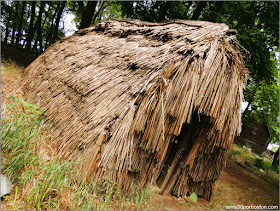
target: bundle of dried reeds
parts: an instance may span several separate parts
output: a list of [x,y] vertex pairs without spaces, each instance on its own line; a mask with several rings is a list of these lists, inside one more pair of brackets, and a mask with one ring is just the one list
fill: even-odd
[[213,183],[217,180],[226,161],[228,151],[236,134],[241,133],[241,107],[244,83],[248,77],[235,35],[228,33],[229,29],[227,25],[195,21],[177,21],[160,24],[135,21],[116,20],[109,22],[102,22],[92,27],[79,31],[73,36],[64,38],[49,48],[28,67],[25,74],[25,91],[30,95],[40,95],[42,109],[46,110],[47,119],[53,123],[54,133],[52,137],[52,143],[58,154],[65,159],[85,159],[81,168],[86,177],[94,180],[106,176],[117,182],[126,190],[136,181],[142,188],[150,181],[157,181],[163,193],[170,193],[179,196],[194,192],[210,201]]

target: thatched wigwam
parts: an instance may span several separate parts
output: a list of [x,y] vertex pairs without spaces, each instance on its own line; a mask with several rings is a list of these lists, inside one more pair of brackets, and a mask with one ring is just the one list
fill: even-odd
[[194,192],[210,201],[213,184],[219,177],[221,171],[225,165],[229,149],[236,134],[241,133],[241,107],[244,83],[248,76],[248,72],[245,68],[235,34],[227,25],[195,21],[177,21],[159,24],[134,21],[117,20],[109,22],[102,22],[92,27],[78,31],[75,35],[62,39],[48,49],[27,68],[25,76],[25,91],[30,95],[39,95],[41,99],[41,108],[46,111],[47,119],[53,123],[52,146],[60,156],[66,159],[81,159],[85,157],[81,170],[86,178],[96,180],[102,177],[108,177],[117,182],[124,190],[128,190],[133,182],[143,187],[151,181],[155,181],[164,193],[170,193],[178,197]]

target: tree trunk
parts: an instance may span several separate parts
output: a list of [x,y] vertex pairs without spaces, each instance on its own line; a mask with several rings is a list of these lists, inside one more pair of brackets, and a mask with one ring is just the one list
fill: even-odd
[[197,20],[201,13],[204,7],[206,7],[207,3],[207,1],[199,1],[192,15],[191,20]]
[[256,87],[253,91],[253,94],[252,92],[251,97],[248,101],[248,102],[247,106],[242,115],[243,116],[245,117],[248,113],[250,111],[248,110],[250,106],[254,101],[254,98],[257,91],[257,89]]
[[21,31],[22,29],[23,17],[25,9],[26,1],[23,1],[22,3],[22,7],[19,21],[18,26],[18,31],[17,29],[18,33],[16,39],[16,45],[17,45],[21,44],[19,43],[21,38],[22,33]]
[[26,41],[26,45],[25,49],[29,51],[31,47],[31,41],[33,40],[35,32],[35,28],[33,24],[34,23],[35,13],[36,2],[34,0],[32,3],[31,13],[31,17],[29,25],[27,38]]
[[92,21],[93,15],[94,15],[97,3],[97,1],[88,1],[88,3],[83,13],[82,12],[82,17],[81,24],[79,28],[80,29],[86,28],[90,26]]
[[51,9],[50,7],[46,12],[45,15],[45,17],[43,21],[41,26],[42,26],[43,29],[44,27],[44,26],[48,18],[49,13]]
[[247,115],[247,114],[249,110],[248,110],[252,102],[253,101],[249,101],[246,107],[246,108],[243,113],[243,116]]
[[100,8],[99,9],[94,16],[92,23],[94,23],[96,19],[100,13],[101,12],[109,5],[105,5],[105,1],[104,0],[101,4]]
[[279,147],[278,149],[274,155],[274,160],[273,158],[272,166],[275,167],[278,165],[279,165]]
[[8,41],[9,31],[8,23],[10,18],[10,13],[8,13],[8,16],[6,22],[5,36],[4,42],[6,45]]
[[40,27],[42,26],[38,27],[37,31],[37,35],[40,47],[40,55],[43,51],[42,38],[42,32],[41,31],[42,27]]
[[40,9],[38,17],[34,27],[34,33],[33,37],[34,36],[36,31],[37,33],[37,35],[36,40],[34,44],[34,46],[35,44],[34,49],[36,49],[36,55],[38,56],[37,44],[39,40],[40,44],[40,46],[42,45],[41,42],[42,44],[41,29],[41,23],[42,15],[44,11],[44,7],[46,2],[42,1],[41,2]]
[[5,35],[4,43],[7,44],[8,37],[9,33],[9,28],[10,27],[6,26]]
[[33,49],[34,53],[35,52],[37,58],[38,54],[37,44],[38,42],[38,36],[36,36],[36,38],[34,42]]
[[215,22],[216,22],[216,18],[218,17],[219,12],[221,9],[224,3],[224,1],[216,1],[214,2],[213,2],[215,6],[215,8],[213,12],[209,18],[208,21]]
[[52,23],[48,33],[46,37],[45,45],[45,49],[47,49],[49,44],[49,42],[53,41],[52,40],[52,36],[54,28],[55,18],[57,15],[59,9],[60,1],[58,1],[57,4],[56,9],[52,17]]
[[16,31],[16,28],[18,16],[18,12],[19,2],[17,1],[15,1],[15,9],[16,9],[14,18],[14,22],[13,25],[14,23],[12,32],[11,45],[15,44],[14,43],[14,39]]
[[55,24],[55,28],[53,36],[52,43],[54,43],[58,38],[58,32],[59,24],[63,10],[65,6],[66,2],[67,1],[63,1],[60,7],[59,8],[59,9],[56,20]]

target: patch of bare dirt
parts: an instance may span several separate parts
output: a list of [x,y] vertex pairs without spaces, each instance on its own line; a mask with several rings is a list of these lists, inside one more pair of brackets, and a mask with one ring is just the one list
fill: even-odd
[[17,79],[12,79],[1,74],[1,102],[3,102],[6,96],[9,95],[13,95],[18,97],[22,97],[23,95],[23,91],[21,89],[20,81],[16,80]]
[[151,209],[160,210],[226,210],[226,206],[239,205],[249,206],[251,205],[256,206],[260,205],[265,206],[279,206],[279,189],[270,183],[263,179],[255,175],[246,169],[233,162],[229,161],[226,167],[222,173],[220,179],[215,185],[212,197],[211,202],[206,201],[200,198],[198,199],[197,203],[192,202],[187,196],[185,199],[179,199],[173,196],[166,196],[158,194],[154,194],[150,199],[149,202],[151,205]]

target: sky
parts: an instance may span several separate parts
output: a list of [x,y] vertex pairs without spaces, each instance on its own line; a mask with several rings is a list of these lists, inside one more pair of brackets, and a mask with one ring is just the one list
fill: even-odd
[[64,11],[62,15],[62,21],[60,27],[65,29],[64,30],[65,36],[70,36],[74,34],[78,29],[74,20],[75,18],[75,16],[72,12],[68,11],[64,12],[66,11]]

